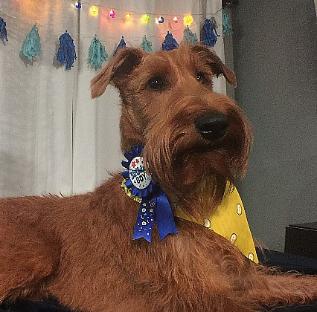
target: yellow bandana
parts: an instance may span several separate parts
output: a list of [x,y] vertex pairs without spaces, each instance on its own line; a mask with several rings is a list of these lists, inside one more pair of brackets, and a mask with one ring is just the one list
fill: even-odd
[[[221,204],[216,208],[209,218],[204,220],[204,226],[229,240],[234,245],[248,258],[258,264],[258,260],[252,235],[249,227],[245,210],[241,199],[238,192],[235,187],[230,188],[228,186]],[[177,207],[174,212],[175,216],[189,221],[196,222],[192,217],[187,215]],[[123,180],[121,187],[130,198],[140,203],[141,199],[132,195],[129,189],[125,185],[125,180]]]
[[[246,213],[241,199],[239,193],[234,186],[230,191],[227,187],[224,197],[221,203],[214,211],[209,218],[204,220],[204,226],[229,240],[234,245],[248,258],[258,264],[258,260],[253,239],[252,236],[247,219]],[[192,217],[187,215],[179,209],[176,209],[175,214],[176,216],[192,222],[196,222]]]

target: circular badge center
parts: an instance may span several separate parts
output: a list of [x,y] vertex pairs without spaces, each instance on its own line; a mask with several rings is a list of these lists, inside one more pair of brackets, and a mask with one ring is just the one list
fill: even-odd
[[137,157],[133,158],[129,166],[129,176],[132,183],[135,187],[141,190],[146,188],[147,187],[148,187],[151,182],[151,176],[148,175],[145,170],[143,161],[143,157]]

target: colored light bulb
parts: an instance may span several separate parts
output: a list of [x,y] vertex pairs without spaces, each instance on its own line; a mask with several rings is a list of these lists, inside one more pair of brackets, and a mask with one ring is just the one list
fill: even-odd
[[164,23],[164,17],[160,16],[158,19],[158,23]]
[[114,9],[112,9],[109,11],[109,15],[111,18],[115,18],[116,17],[116,13]]
[[82,6],[81,3],[82,2],[76,1],[74,5],[76,7],[74,8],[81,9]]
[[89,10],[89,14],[94,17],[98,16],[99,12],[99,8],[96,6],[91,6]]
[[141,23],[144,24],[148,24],[150,20],[150,16],[147,14],[143,14],[141,17]]
[[187,15],[183,17],[185,18],[183,19],[185,27],[186,26],[190,26],[193,22],[193,17],[191,15]]
[[128,12],[125,16],[125,20],[128,22],[132,20],[132,15],[129,13]]

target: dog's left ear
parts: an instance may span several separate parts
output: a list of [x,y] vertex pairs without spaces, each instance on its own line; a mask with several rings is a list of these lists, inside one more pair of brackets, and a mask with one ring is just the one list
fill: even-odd
[[223,75],[229,83],[235,87],[237,86],[236,76],[234,72],[224,64],[218,56],[212,51],[208,48],[202,45],[196,45],[192,47],[193,52],[198,53],[199,56],[205,59],[208,64],[212,69],[214,74],[218,77],[219,75]]
[[112,58],[109,62],[95,78],[91,82],[91,93],[92,99],[102,95],[105,91],[109,83],[112,82],[116,87],[120,81],[132,72],[135,67],[140,64],[142,59],[145,54],[143,50],[135,48],[121,48]]

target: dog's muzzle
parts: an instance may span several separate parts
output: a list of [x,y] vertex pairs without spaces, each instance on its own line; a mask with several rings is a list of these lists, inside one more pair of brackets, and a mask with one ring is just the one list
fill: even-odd
[[227,127],[228,129],[228,122],[227,117],[223,114],[216,112],[209,112],[202,115],[195,120],[195,126],[200,135],[205,139],[211,142],[214,141],[218,140],[224,137],[226,133]]

